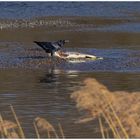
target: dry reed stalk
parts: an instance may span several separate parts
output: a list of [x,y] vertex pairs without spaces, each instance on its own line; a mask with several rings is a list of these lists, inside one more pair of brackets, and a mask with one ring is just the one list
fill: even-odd
[[102,136],[103,139],[105,139],[104,129],[103,126],[102,121],[100,115],[98,118],[100,129]]
[[129,137],[122,123],[121,122],[120,118],[118,116],[113,108],[111,104],[110,105],[110,106],[117,121],[120,126],[120,127],[122,130],[122,131],[127,139],[129,138]]
[[129,137],[122,123],[121,122],[120,118],[118,116],[115,111],[115,110],[112,105],[109,99],[104,92],[103,93],[105,97],[108,102],[108,104],[110,108],[112,111],[113,115],[117,121],[119,126],[120,126],[121,129],[124,134],[125,137],[128,138],[129,138]]
[[56,132],[57,131],[54,131],[55,137],[58,138],[59,138],[59,137]]
[[[129,137],[126,131],[121,122],[121,121],[117,115],[111,103],[112,99],[109,98],[111,97],[107,95],[110,93],[106,92],[106,90],[102,90],[102,93],[104,97],[104,99],[108,107],[107,109],[111,108],[110,109],[112,110],[113,115],[117,121],[121,129],[124,134],[125,137],[128,138],[129,138]],[[111,118],[111,115],[110,117],[111,123],[113,126],[119,138],[121,138],[119,133],[113,122]],[[99,94],[98,96],[97,94],[98,98],[100,98]],[[103,109],[103,111],[106,110],[106,109]],[[109,112],[111,111],[106,111]]]
[[119,125],[122,130],[122,131],[124,134],[126,138],[130,138],[129,137],[123,125],[124,124],[122,124],[120,119],[116,113],[115,109],[113,107],[111,102],[108,97],[110,96],[107,96],[106,92],[102,92],[107,101],[110,108],[111,109],[113,114],[117,121]]
[[[113,119],[110,113],[109,109],[108,105],[109,107],[108,102],[105,101],[105,105],[106,104],[105,106],[103,103],[99,105],[99,107],[101,111],[100,112],[105,115],[103,115],[103,116],[105,120],[106,120],[108,124],[111,128],[115,138],[121,138],[121,137],[117,129],[115,123],[114,125]],[[95,95],[95,97],[100,99],[100,97],[97,93],[97,95]]]
[[[109,111],[105,110],[101,111],[103,112],[104,118],[107,118],[110,124],[111,127],[112,125],[114,137],[117,138],[121,138],[120,134],[118,133],[120,133],[116,127],[116,125],[113,120],[113,116],[110,115]],[[115,133],[114,134],[114,132],[115,132]]]
[[47,135],[50,140],[51,137],[50,132],[47,130]]
[[5,129],[3,119],[1,113],[0,116],[1,129],[2,136],[7,137],[8,137],[8,133],[6,127]]
[[112,128],[114,130],[112,130],[115,137],[117,138],[121,138],[119,133],[116,127],[115,126],[114,121],[113,123],[112,116],[110,114],[109,107],[110,109],[110,104],[109,104],[112,100],[111,98],[109,102],[107,97],[108,93],[103,89],[102,88],[102,93],[103,95],[102,96],[104,95],[106,97],[102,97],[100,95],[96,94],[94,96],[99,99],[102,98],[103,100],[101,101],[105,102],[100,105],[101,111],[101,112],[105,112],[103,113],[107,115],[104,115],[104,118],[108,118],[108,122]]
[[19,131],[21,138],[25,138],[25,136],[22,128],[16,114],[12,105],[10,105],[10,107],[16,122],[19,129]]
[[37,127],[34,121],[33,124],[36,134],[37,138],[40,139],[40,135]]
[[[122,125],[120,118],[118,116],[114,108],[113,108],[111,101],[112,99],[111,100],[109,94],[106,93],[106,91],[105,92],[103,91],[102,93],[104,94],[104,96],[106,98],[106,100],[108,102],[109,107],[111,110],[112,113],[113,113],[113,115],[118,123],[124,135],[126,138],[129,138],[128,134],[127,133],[123,125]],[[118,136],[119,134],[118,131],[116,131],[118,133]],[[116,130],[118,129],[116,128]],[[105,93],[106,93],[106,94]],[[111,96],[112,97],[112,96]],[[109,99],[110,99],[110,100]],[[109,111],[110,112],[110,111]],[[112,123],[113,123],[113,122]]]
[[54,125],[52,125],[45,119],[40,117],[36,117],[38,118],[35,118],[35,121],[37,126],[40,131],[42,131],[46,132],[47,130],[48,136],[49,138],[50,136],[50,132],[51,132],[56,136],[54,137],[59,138],[53,126]]
[[[104,118],[107,122],[111,129],[113,133],[115,138],[121,138],[121,137],[112,119],[112,117],[110,113],[109,112],[108,102],[105,101],[106,106],[105,104],[104,106],[104,103],[100,104],[99,106],[101,111],[98,112],[100,112],[105,115],[103,115]],[[95,95],[95,97],[100,99],[100,97],[97,93],[97,95]]]
[[58,125],[62,138],[65,138],[64,133],[62,128],[61,123],[58,123]]
[[114,136],[114,138],[120,138],[120,137],[116,131],[116,130],[113,123],[112,124],[112,120],[111,122],[108,117],[105,117],[107,116],[103,113],[105,112],[102,113],[104,118],[112,131],[112,132]]
[[75,124],[82,123],[86,123],[92,121],[93,121],[93,117],[85,117],[87,118],[80,119],[74,122]]
[[[94,79],[87,79],[89,80],[85,80],[85,87],[82,87],[81,90],[74,92],[71,97],[75,99],[77,103],[77,107],[80,109],[86,110],[91,114],[94,119],[99,116],[103,113],[104,115],[104,117],[113,133],[116,138],[122,137],[127,138],[129,138],[126,128],[128,128],[129,125],[133,127],[132,124],[128,123],[128,119],[126,118],[124,119],[123,115],[126,116],[124,112],[126,111],[127,106],[126,104],[124,108],[124,103],[122,102],[125,98],[124,97],[126,96],[122,96],[122,94],[120,94],[121,96],[118,96],[119,94],[112,94],[106,87],[101,84],[100,84]],[[132,102],[134,102],[131,98],[127,98]],[[126,114],[130,113],[129,112],[129,107],[128,109]],[[137,135],[140,130],[138,128]],[[131,128],[130,131],[132,130],[134,132]],[[139,100],[140,102],[140,97]],[[125,128],[124,126],[125,123]],[[132,133],[135,134],[137,133]],[[122,103],[122,107],[121,105]],[[102,110],[101,108],[102,106]]]
[[105,133],[107,140],[109,138],[109,134],[108,129],[105,129]]

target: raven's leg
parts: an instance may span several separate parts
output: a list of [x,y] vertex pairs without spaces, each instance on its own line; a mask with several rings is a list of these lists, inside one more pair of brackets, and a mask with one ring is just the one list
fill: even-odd
[[51,51],[51,57],[53,58],[54,53],[55,52]]
[[55,52],[51,51],[51,59],[54,60],[54,53]]

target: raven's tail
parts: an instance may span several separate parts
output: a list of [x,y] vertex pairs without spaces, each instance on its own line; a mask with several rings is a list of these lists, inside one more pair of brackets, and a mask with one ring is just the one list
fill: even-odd
[[35,43],[42,48],[45,49],[42,43],[43,42],[39,42],[35,41],[33,42]]
[[35,43],[44,50],[47,51],[47,50],[41,42],[33,41]]
[[46,53],[51,53],[53,50],[49,43],[50,42],[40,42],[34,41],[34,43],[35,43],[44,50],[45,50]]
[[32,41],[35,43],[39,45],[40,43],[36,41]]

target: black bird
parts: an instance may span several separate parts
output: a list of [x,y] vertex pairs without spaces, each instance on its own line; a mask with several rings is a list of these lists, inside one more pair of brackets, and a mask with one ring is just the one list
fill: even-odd
[[34,43],[35,43],[41,47],[41,48],[45,50],[46,53],[51,53],[52,58],[54,53],[55,52],[61,49],[61,47],[63,47],[66,42],[69,42],[69,40],[58,40],[60,41],[52,42],[40,42],[34,41]]

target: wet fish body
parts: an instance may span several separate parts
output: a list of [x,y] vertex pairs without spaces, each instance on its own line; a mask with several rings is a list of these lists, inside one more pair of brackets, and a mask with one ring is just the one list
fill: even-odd
[[93,61],[99,59],[104,59],[102,57],[98,57],[94,55],[84,54],[85,53],[71,52],[65,52],[65,54],[66,55],[62,56],[57,52],[55,52],[55,56],[66,60],[73,63],[79,63],[89,61]]

